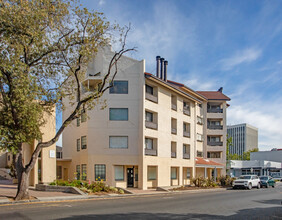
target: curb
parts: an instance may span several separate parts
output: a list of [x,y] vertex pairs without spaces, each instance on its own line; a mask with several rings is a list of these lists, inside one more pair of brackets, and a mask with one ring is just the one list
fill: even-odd
[[50,197],[37,197],[37,199],[29,200],[16,201],[12,201],[8,199],[1,199],[0,201],[0,205],[4,205],[9,204],[13,205],[14,204],[21,204],[39,202],[51,202],[60,201],[77,200],[98,199],[114,198],[123,197],[127,197],[155,195],[173,194],[188,193],[196,193],[209,192],[224,191],[228,189],[226,188],[220,188],[216,189],[209,189],[189,190],[168,191],[158,191],[158,193],[151,193],[129,194],[110,194],[98,196],[99,195],[78,195],[70,196]]

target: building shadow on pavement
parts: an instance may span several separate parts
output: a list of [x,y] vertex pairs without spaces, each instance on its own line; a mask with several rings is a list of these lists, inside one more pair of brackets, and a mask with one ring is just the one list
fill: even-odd
[[[110,219],[125,220],[129,219],[140,220],[148,219],[152,220],[159,219],[165,220],[164,219],[208,219],[245,219],[274,220],[278,220],[282,219],[282,206],[280,207],[262,208],[246,209],[238,211],[238,213],[226,216],[220,215],[191,213],[185,214],[160,213],[135,213],[113,214],[94,214],[84,215],[70,216],[66,218],[60,218],[63,219],[101,219],[105,220]],[[189,209],[189,207],[186,208]]]

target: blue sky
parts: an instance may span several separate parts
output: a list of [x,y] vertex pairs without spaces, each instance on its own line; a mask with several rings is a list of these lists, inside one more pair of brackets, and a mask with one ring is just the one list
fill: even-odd
[[282,149],[282,12],[282,1],[278,0],[267,1],[247,0],[238,1],[170,0],[82,0],[82,4],[86,7],[104,13],[108,20],[123,25],[131,24],[132,29],[128,38],[128,47],[136,46],[138,51],[129,55],[139,60],[146,59],[146,72],[155,73],[155,58],[158,54],[168,60],[168,78],[185,84],[195,90],[216,90],[222,86],[223,92],[231,98],[231,105],[228,109],[227,124],[248,123],[259,128],[259,150],[268,150],[274,147]]

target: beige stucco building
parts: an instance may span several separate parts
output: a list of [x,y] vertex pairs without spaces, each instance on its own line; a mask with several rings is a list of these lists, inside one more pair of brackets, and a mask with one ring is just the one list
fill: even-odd
[[[62,179],[72,179],[79,178],[92,181],[102,179],[109,185],[123,188],[132,187],[147,189],[152,187],[190,184],[190,178],[201,175],[211,177],[213,170],[215,175],[225,174],[225,162],[226,106],[227,98],[223,100],[212,100],[208,95],[197,92],[180,83],[167,80],[167,62],[157,56],[157,72],[156,76],[145,71],[145,60],[139,61],[123,56],[119,62],[118,72],[112,87],[102,96],[106,103],[105,109],[101,110],[102,104],[98,104],[93,110],[87,112],[87,117],[83,114],[78,120],[71,123],[63,133],[63,157],[57,161],[57,168]],[[110,46],[99,51],[89,66],[83,85],[85,94],[99,84],[107,70],[109,61],[113,55]],[[222,128],[218,132],[208,131],[206,122],[210,119],[220,121]],[[213,146],[207,145],[207,138],[213,135],[220,138],[223,146]],[[212,102],[219,104],[222,110],[219,114],[207,112]],[[63,113],[63,121],[69,115],[72,109],[68,99],[63,100],[66,107]],[[213,158],[211,152],[220,152],[221,158]],[[205,159],[208,155],[211,159]]]
[[[31,170],[29,182],[30,186],[34,186],[39,183],[50,183],[56,179],[56,145],[54,144],[47,148],[42,149],[39,157],[33,169]],[[46,118],[46,124],[40,128],[42,133],[42,141],[48,141],[55,136],[56,130],[56,114],[55,107],[53,111],[50,115],[46,113],[44,117]],[[13,157],[12,153],[2,151],[0,154],[0,176],[7,179],[12,178],[8,175],[9,171],[9,167],[12,165]],[[33,152],[38,142],[35,140],[31,143],[22,143],[23,153],[23,162],[25,165],[29,163]]]

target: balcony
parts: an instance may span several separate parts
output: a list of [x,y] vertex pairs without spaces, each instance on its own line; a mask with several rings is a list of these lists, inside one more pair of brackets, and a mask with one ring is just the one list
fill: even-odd
[[175,104],[171,104],[171,109],[177,111],[177,105]]
[[171,152],[171,158],[176,158],[176,152]]
[[210,146],[223,146],[223,142],[209,141],[206,143]]
[[183,155],[183,159],[190,159],[190,154],[184,153]]
[[145,149],[145,155],[152,156],[157,156],[157,150],[153,149]]
[[207,112],[210,113],[223,113],[223,109],[207,109]]
[[190,132],[183,132],[183,136],[186,137],[190,138]]
[[190,116],[190,109],[188,108],[184,108],[183,111],[184,114]]
[[222,130],[223,128],[223,126],[221,125],[216,125],[208,124],[207,128],[213,130]]
[[146,99],[156,103],[158,103],[158,97],[153,95],[149,93],[146,93],[145,96]]
[[171,134],[175,134],[176,136],[177,132],[177,129],[175,128],[171,128]]
[[152,122],[148,121],[145,121],[145,127],[148,128],[157,130],[158,126],[157,123]]

